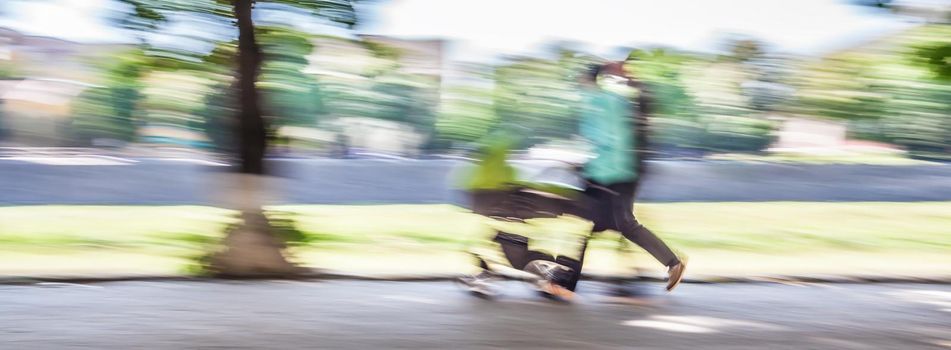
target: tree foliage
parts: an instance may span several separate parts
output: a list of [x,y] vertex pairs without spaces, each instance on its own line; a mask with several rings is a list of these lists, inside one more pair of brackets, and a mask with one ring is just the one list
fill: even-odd
[[136,113],[138,105],[142,98],[142,84],[140,80],[145,69],[144,58],[142,52],[138,50],[132,50],[121,55],[105,70],[105,86],[88,89],[81,94],[73,104],[74,117],[72,122],[75,135],[81,143],[92,144],[95,139],[109,139],[117,141],[129,142],[135,139],[137,123]]

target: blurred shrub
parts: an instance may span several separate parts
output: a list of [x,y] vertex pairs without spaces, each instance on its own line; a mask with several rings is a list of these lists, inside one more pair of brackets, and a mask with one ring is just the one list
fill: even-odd
[[544,140],[569,137],[577,131],[577,104],[580,99],[577,86],[573,78],[584,67],[573,56],[565,54],[556,60],[529,58],[513,59],[510,63],[497,67],[495,71],[495,88],[493,100],[495,113],[500,120],[530,128],[532,135],[526,135],[540,142]]
[[205,102],[205,97],[209,92],[209,86],[212,82],[204,76],[186,71],[154,71],[144,78],[144,83],[148,86],[143,91],[143,96],[139,106],[138,118],[142,127],[148,127],[149,131],[142,134],[144,141],[176,144],[190,146],[201,146],[206,144],[207,140],[203,137],[202,128],[203,121],[194,112],[203,106]]
[[258,85],[260,87],[266,115],[273,117],[273,127],[289,125],[316,127],[318,115],[324,113],[321,91],[314,76],[304,74],[304,70],[309,63],[306,57],[315,48],[310,42],[308,34],[280,27],[258,27],[258,37],[265,60],[261,70]]
[[948,81],[951,81],[951,42],[933,42],[922,44],[915,48],[913,58],[920,64],[924,65],[934,73],[936,78]]
[[105,68],[104,81],[106,86],[90,88],[79,95],[72,105],[74,117],[72,121],[72,131],[80,143],[88,145],[92,144],[98,139],[102,139],[125,142],[129,142],[135,139],[137,123],[135,117],[137,106],[143,96],[141,78],[147,64],[139,50],[133,50],[128,52],[124,52]]
[[393,69],[374,77],[370,90],[373,97],[363,103],[373,107],[371,117],[379,119],[398,122],[411,127],[426,139],[431,141],[434,137],[435,130],[436,108],[438,94],[435,83],[424,77],[406,73]]
[[805,68],[798,82],[800,89],[795,111],[800,113],[848,120],[850,137],[892,143],[905,147],[913,157],[940,158],[951,149],[951,81],[947,80],[949,48],[951,44],[951,25],[924,25],[882,40],[879,45],[836,54]]
[[2,60],[4,61],[0,61],[0,79],[5,79],[15,77],[18,75],[16,69],[13,64],[6,60]]
[[477,87],[452,87],[447,92],[439,113],[436,123],[437,132],[440,138],[445,140],[464,144],[474,142],[488,134],[499,121],[493,111],[491,90]]
[[266,214],[267,215],[275,235],[281,239],[287,244],[292,246],[301,245],[305,245],[313,241],[315,237],[305,234],[303,231],[299,230],[293,217],[290,213],[273,211]]
[[217,85],[212,87],[212,92],[205,96],[202,104],[193,113],[198,116],[201,121],[200,128],[210,141],[210,146],[214,149],[230,155],[235,148],[233,132],[235,129],[233,122],[236,113],[233,90],[229,88],[230,83],[226,82],[222,82]]
[[139,95],[137,90],[112,87],[95,87],[84,91],[73,103],[73,114],[72,127],[74,134],[82,144],[91,145],[99,139],[108,139],[126,142],[133,141],[136,131],[136,126],[132,116],[134,111],[134,103],[138,100]]
[[681,118],[655,118],[651,123],[652,138],[650,141],[656,148],[665,149],[702,149],[704,145],[703,143],[706,131],[703,126],[699,123],[691,119]]
[[729,116],[716,116],[705,119],[705,130],[701,147],[714,152],[756,152],[764,150],[774,141],[774,136],[772,131],[774,127],[772,122],[756,118]]

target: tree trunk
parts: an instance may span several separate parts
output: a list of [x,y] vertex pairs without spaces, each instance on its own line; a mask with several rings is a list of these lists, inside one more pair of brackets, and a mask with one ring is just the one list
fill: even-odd
[[266,127],[259,104],[259,95],[255,84],[258,76],[262,59],[260,48],[256,42],[252,17],[252,6],[253,0],[234,0],[234,13],[239,30],[238,65],[238,94],[240,107],[238,113],[238,120],[236,134],[238,138],[238,148],[241,172],[247,174],[256,174],[263,175],[265,171],[263,161],[266,148]]
[[269,189],[268,178],[265,174],[264,157],[266,149],[266,124],[261,112],[256,82],[262,60],[260,49],[256,42],[252,20],[252,0],[234,0],[234,13],[239,30],[237,93],[239,106],[235,134],[239,165],[239,174],[229,174],[225,179],[224,193],[230,207],[241,212],[241,221],[226,233],[222,250],[213,254],[209,268],[215,274],[234,277],[273,277],[289,276],[301,272],[300,268],[289,262],[283,254],[284,242],[276,236],[262,209]]

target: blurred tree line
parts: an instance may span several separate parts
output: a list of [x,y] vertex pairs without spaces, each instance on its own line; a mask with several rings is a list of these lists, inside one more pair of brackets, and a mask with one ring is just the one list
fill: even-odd
[[[665,48],[633,50],[628,57],[626,69],[643,85],[650,96],[653,144],[665,152],[756,151],[763,149],[772,141],[773,122],[764,118],[763,113],[775,110],[789,98],[789,88],[778,81],[783,74],[771,68],[775,63],[768,57],[760,57],[758,43],[751,41],[733,42],[736,51],[722,57],[707,57]],[[575,134],[580,97],[576,77],[599,59],[561,47],[556,47],[552,58],[511,58],[499,65],[474,70],[470,75],[478,75],[484,83],[450,87],[437,123],[439,136],[456,143],[466,143],[478,140],[500,124],[515,124],[521,126],[529,140],[524,146],[568,138]],[[621,89],[619,93],[637,93]]]
[[[177,52],[144,44],[102,65],[103,79],[99,87],[88,89],[74,103],[74,129],[81,142],[90,143],[97,139],[108,139],[127,142],[138,141],[136,130],[147,125],[182,129],[205,133],[213,146],[228,148],[236,99],[232,88],[235,81],[234,67],[237,51],[237,39],[218,43],[212,51],[203,55],[187,52]],[[258,26],[255,30],[260,43],[263,60],[257,84],[264,101],[264,112],[272,127],[288,125],[310,125],[324,112],[322,95],[315,78],[302,72],[308,63],[305,56],[314,48],[307,34],[288,28]],[[192,146],[209,146],[196,141]]]
[[798,92],[793,106],[796,113],[819,116],[848,122],[850,137],[892,143],[905,147],[913,156],[948,159],[947,155],[951,147],[951,66],[951,26],[944,24],[932,24],[916,28],[874,44],[870,50],[851,51],[829,56],[804,68],[796,80]]
[[[100,67],[104,77],[101,86],[87,90],[73,103],[75,135],[82,144],[93,144],[98,138],[124,142],[144,141],[138,131],[147,126],[161,126],[204,134],[205,140],[186,143],[191,146],[210,147],[225,151],[232,149],[235,97],[232,87],[236,83],[233,64],[237,51],[237,39],[217,43],[211,52],[200,55],[151,47],[145,44]],[[343,117],[380,119],[405,124],[434,141],[436,107],[439,87],[428,78],[401,71],[398,48],[368,41],[358,41],[350,43],[364,48],[379,62],[355,73],[355,79],[308,73],[309,55],[323,51],[312,42],[316,35],[288,27],[259,24],[255,29],[263,58],[257,83],[262,103],[261,108],[273,143],[284,142],[278,132],[284,127],[322,128],[325,121]],[[354,39],[328,38],[349,43]],[[331,71],[338,67],[321,67]]]
[[[643,83],[653,102],[651,117],[652,145],[656,152],[672,155],[696,155],[711,152],[760,152],[774,142],[782,120],[792,117],[820,118],[847,123],[849,137],[895,144],[907,149],[912,156],[946,159],[951,143],[951,28],[945,24],[929,24],[868,44],[834,53],[816,61],[773,53],[767,45],[752,38],[730,37],[723,41],[723,54],[717,56],[701,55],[664,48],[633,50],[627,61],[627,70]],[[570,78],[583,67],[583,63],[566,64],[563,54],[558,59],[514,59],[492,68],[493,74],[484,74],[495,88],[459,87],[450,94],[468,96],[446,100],[438,122],[442,137],[458,142],[475,141],[501,120],[527,126],[536,143],[572,134],[576,86]]]
[[[946,153],[951,143],[951,105],[949,56],[951,35],[948,24],[928,24],[888,38],[884,42],[831,54],[819,60],[794,58],[773,52],[766,44],[747,37],[726,37],[721,56],[702,55],[666,48],[634,49],[627,61],[627,69],[645,85],[653,103],[651,125],[653,147],[660,153],[696,155],[712,152],[760,152],[771,144],[784,117],[816,117],[847,122],[850,137],[898,144],[915,155],[931,157]],[[439,152],[478,140],[502,122],[526,126],[531,145],[573,136],[579,95],[574,76],[595,59],[563,46],[554,46],[549,57],[515,57],[494,65],[472,65],[466,74],[477,83],[440,85],[428,77],[403,71],[399,47],[361,39],[335,39],[362,46],[375,62],[350,78],[309,72],[310,55],[323,49],[313,44],[315,35],[290,27],[268,23],[254,28],[262,56],[257,85],[261,98],[261,109],[272,143],[283,143],[280,131],[283,127],[327,129],[326,121],[344,117],[384,120],[409,126],[424,139],[425,151]],[[74,131],[82,143],[91,144],[96,140],[143,141],[137,131],[148,126],[186,129],[204,135],[190,144],[233,149],[236,97],[234,93],[237,41],[232,34],[231,39],[215,41],[213,51],[200,53],[154,47],[146,43],[103,65],[104,78],[99,87],[86,90],[74,104]],[[207,1],[188,5],[173,3],[157,13],[199,9],[198,13],[221,13],[225,2]],[[155,27],[147,10],[124,25],[144,30]],[[169,74],[189,75],[187,79],[172,79]]]

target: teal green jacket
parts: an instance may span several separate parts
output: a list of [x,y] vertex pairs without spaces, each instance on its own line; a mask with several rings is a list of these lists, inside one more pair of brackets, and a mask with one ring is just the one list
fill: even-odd
[[588,178],[604,185],[633,181],[636,177],[636,166],[634,156],[634,141],[630,115],[633,111],[629,102],[624,97],[611,92],[593,89],[584,89],[580,120],[580,134],[593,145],[594,158],[587,163],[584,168],[584,175]]

